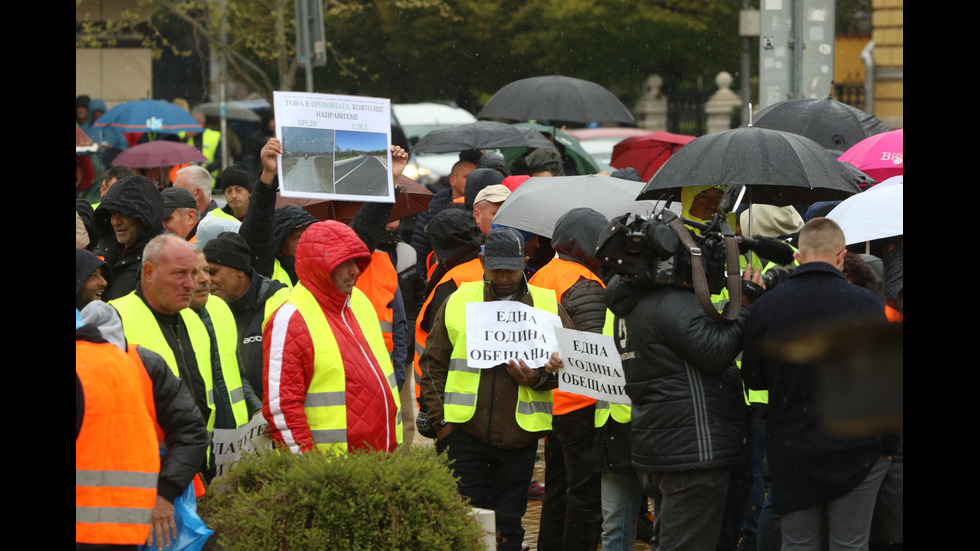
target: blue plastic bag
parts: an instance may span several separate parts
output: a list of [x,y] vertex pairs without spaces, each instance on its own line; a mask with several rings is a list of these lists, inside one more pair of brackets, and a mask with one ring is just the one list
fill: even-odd
[[[192,482],[185,490],[183,494],[177,497],[174,502],[174,514],[177,531],[177,537],[171,540],[171,545],[159,551],[201,551],[213,531],[207,527],[197,514],[194,486]],[[159,548],[154,545],[142,545],[138,547],[142,551],[155,551]]]

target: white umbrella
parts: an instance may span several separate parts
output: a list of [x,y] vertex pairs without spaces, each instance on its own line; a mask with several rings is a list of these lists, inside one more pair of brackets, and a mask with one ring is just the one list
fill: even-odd
[[903,183],[902,176],[890,178],[866,191],[848,198],[843,201],[826,216],[837,222],[844,232],[847,245],[890,237],[904,235],[903,226]]

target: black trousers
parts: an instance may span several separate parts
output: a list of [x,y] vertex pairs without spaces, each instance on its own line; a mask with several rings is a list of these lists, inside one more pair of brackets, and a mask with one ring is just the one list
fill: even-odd
[[597,463],[594,449],[596,430],[594,426],[595,406],[591,405],[569,413],[553,417],[553,432],[545,440],[545,495],[541,514],[538,539],[538,551],[595,551],[599,543],[602,530],[601,487],[601,476],[597,469]]
[[460,494],[469,498],[472,506],[495,511],[495,517],[499,550],[521,550],[525,531],[520,523],[527,508],[527,491],[533,472],[537,442],[521,449],[504,449],[493,446],[457,428],[444,438],[436,442],[438,452],[446,451],[451,462],[450,466],[458,480],[458,490]]

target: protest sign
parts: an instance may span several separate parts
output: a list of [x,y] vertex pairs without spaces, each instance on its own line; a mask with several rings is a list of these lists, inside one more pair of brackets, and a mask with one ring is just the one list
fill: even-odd
[[282,141],[283,153],[279,160],[280,193],[284,196],[328,200],[385,202],[394,202],[394,187],[392,179],[390,150],[391,138],[390,99],[381,98],[275,91],[274,96],[276,135]]
[[559,390],[610,402],[629,405],[631,402],[625,391],[625,380],[620,357],[611,336],[562,328],[555,328],[554,332],[560,357],[564,366],[559,372]]
[[260,448],[272,448],[272,443],[268,435],[268,424],[261,413],[256,413],[248,424],[235,429],[214,429],[212,438],[214,458],[217,468],[216,477],[225,473],[232,465],[240,460],[243,452],[253,452]]
[[466,330],[467,366],[475,368],[490,368],[513,360],[523,360],[531,368],[542,367],[555,350],[554,329],[561,326],[561,319],[556,315],[527,305],[517,301],[493,301],[466,304]]

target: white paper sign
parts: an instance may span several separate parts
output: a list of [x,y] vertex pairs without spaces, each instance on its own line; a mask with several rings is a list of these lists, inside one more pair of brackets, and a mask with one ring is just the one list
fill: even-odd
[[559,372],[559,390],[619,404],[632,404],[625,390],[625,381],[620,356],[611,336],[556,327],[554,331],[560,356],[564,367]]
[[216,477],[223,475],[232,465],[240,460],[243,452],[253,452],[260,448],[272,448],[272,442],[268,436],[268,424],[261,413],[256,413],[250,422],[243,426],[236,429],[214,429],[212,438],[214,458],[217,468]]
[[554,330],[562,325],[559,316],[527,305],[517,301],[492,301],[488,302],[474,302],[466,304],[466,321],[467,366],[475,368],[491,368],[511,360],[523,359],[530,368],[542,367],[556,349]]
[[392,180],[390,151],[391,137],[390,99],[381,98],[275,91],[274,96],[276,135],[282,141],[283,153],[279,159],[280,192],[282,196],[330,200],[384,202],[394,202],[394,186]]

